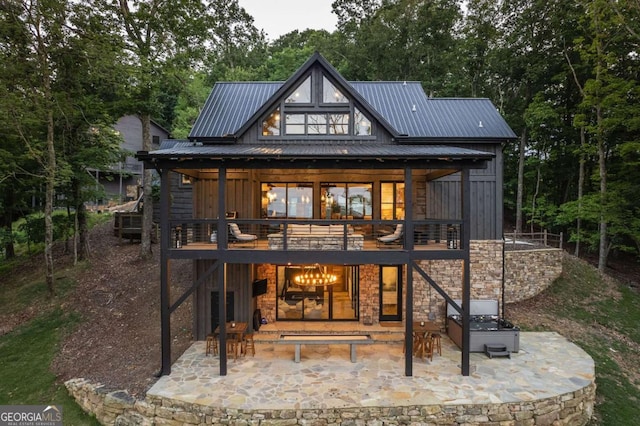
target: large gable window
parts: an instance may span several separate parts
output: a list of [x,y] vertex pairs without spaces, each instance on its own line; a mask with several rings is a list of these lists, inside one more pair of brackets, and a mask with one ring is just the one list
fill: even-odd
[[285,103],[312,103],[312,80],[310,75],[286,98]]
[[339,90],[323,75],[322,83],[323,103],[348,103],[349,101],[343,93]]
[[262,121],[261,136],[315,137],[328,136],[371,136],[373,133],[371,120],[345,95],[344,89],[338,88],[334,82],[319,69],[315,69],[292,91],[273,108],[272,112]]

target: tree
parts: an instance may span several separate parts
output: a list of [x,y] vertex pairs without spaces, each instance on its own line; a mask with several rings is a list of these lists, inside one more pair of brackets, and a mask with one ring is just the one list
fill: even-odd
[[597,151],[598,161],[599,201],[600,211],[599,218],[598,270],[604,273],[611,244],[608,228],[612,220],[611,215],[615,201],[608,192],[608,175],[607,170],[615,145],[619,143],[619,136],[629,120],[635,120],[633,116],[637,106],[638,97],[628,95],[637,91],[635,80],[629,80],[625,68],[620,66],[625,62],[629,52],[625,47],[625,41],[620,30],[621,23],[619,17],[605,0],[594,0],[585,3],[586,8],[585,23],[585,37],[577,40],[579,50],[583,61],[589,63],[591,68],[590,78],[584,83],[582,107],[585,112],[577,120],[578,126],[584,126],[594,143]]

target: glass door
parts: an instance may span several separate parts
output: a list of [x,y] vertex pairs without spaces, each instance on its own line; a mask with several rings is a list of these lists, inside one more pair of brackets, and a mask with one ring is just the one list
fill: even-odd
[[[315,265],[283,265],[277,267],[277,311],[276,320],[301,320],[305,321],[322,320],[358,320],[359,314],[359,279],[357,266],[331,265],[317,265],[319,272],[314,271]],[[310,271],[323,274],[336,278],[328,285],[307,285],[295,278],[306,275]]]
[[380,266],[380,273],[379,291],[380,297],[380,321],[402,321],[402,281],[401,266]]

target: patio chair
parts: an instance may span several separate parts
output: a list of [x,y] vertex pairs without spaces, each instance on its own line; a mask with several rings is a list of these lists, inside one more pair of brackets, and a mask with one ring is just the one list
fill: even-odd
[[252,243],[254,248],[257,243],[257,235],[251,234],[246,234],[241,231],[236,223],[230,223],[229,226],[231,233],[230,243]]
[[378,247],[386,245],[390,245],[397,244],[402,245],[403,239],[402,241],[403,231],[403,224],[397,224],[397,225],[393,233],[379,237],[377,239],[376,244]]

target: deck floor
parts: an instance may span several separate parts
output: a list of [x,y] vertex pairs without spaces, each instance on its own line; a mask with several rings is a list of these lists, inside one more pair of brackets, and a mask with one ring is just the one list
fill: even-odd
[[161,377],[147,394],[190,403],[236,409],[323,409],[353,407],[388,407],[437,404],[442,405],[504,403],[538,400],[582,389],[595,381],[595,363],[587,353],[558,334],[551,332],[521,332],[520,351],[509,358],[490,358],[480,353],[471,353],[471,374],[467,377],[460,375],[461,351],[444,335],[442,356],[435,355],[433,361],[413,359],[413,377],[405,376],[405,360],[401,343],[397,342],[357,346],[357,363],[350,362],[348,344],[302,346],[301,363],[294,363],[294,345],[274,343],[268,339],[256,341],[256,355],[229,360],[227,376],[219,376],[219,357],[205,355],[205,343],[200,341],[193,344],[172,367],[172,374]]

